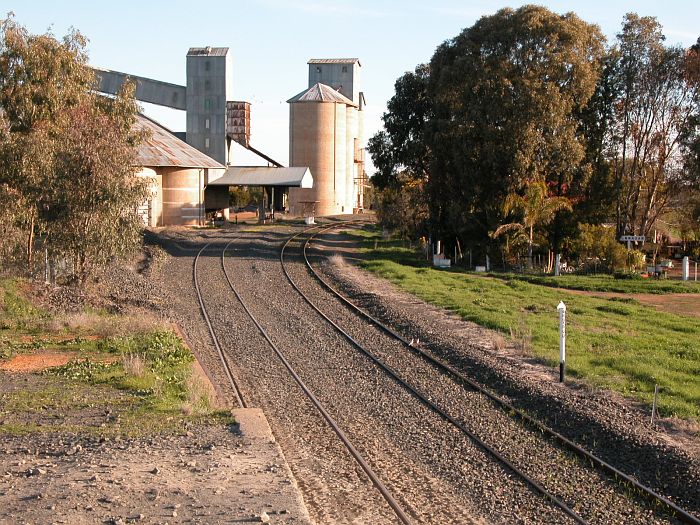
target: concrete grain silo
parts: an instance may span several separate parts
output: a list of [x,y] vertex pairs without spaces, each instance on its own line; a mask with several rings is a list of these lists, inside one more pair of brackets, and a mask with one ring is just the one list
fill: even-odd
[[348,146],[348,137],[350,133],[347,126],[348,108],[356,108],[355,104],[336,90],[326,85],[318,83],[289,100],[290,108],[290,166],[308,166],[313,176],[314,187],[310,189],[290,189],[290,213],[295,214],[303,213],[304,204],[313,205],[316,215],[328,215],[344,213],[352,213],[352,205],[348,198],[348,194],[352,194],[352,169],[348,176],[348,167],[352,168],[353,156]]
[[318,83],[328,86],[348,98],[354,104],[346,109],[346,193],[344,207],[347,213],[363,210],[364,158],[364,109],[365,101],[364,94],[361,89],[361,72],[362,66],[358,58],[315,58],[308,61],[308,69],[309,88]]

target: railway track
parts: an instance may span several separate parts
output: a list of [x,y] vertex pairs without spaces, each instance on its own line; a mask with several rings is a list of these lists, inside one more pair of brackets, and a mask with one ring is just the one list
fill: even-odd
[[[318,396],[314,394],[308,384],[312,378],[306,368],[304,377],[306,381],[302,380],[302,375],[294,370],[294,363],[285,356],[273,339],[280,332],[276,330],[271,337],[261,322],[256,319],[254,314],[236,289],[235,280],[231,279],[226,263],[226,255],[235,239],[230,239],[217,245],[216,249],[221,251],[221,268],[231,290],[257,328],[257,329],[277,355],[280,361],[297,383],[299,387],[315,405],[317,410],[337,435],[344,437],[347,442],[345,446],[371,481],[374,486],[378,488],[385,501],[391,508],[397,519],[402,523],[410,523],[409,514],[413,514],[413,509],[403,507],[391,493],[382,480],[382,470],[378,473],[373,470],[357,449],[366,449],[366,443],[361,448],[350,442],[347,433],[343,431],[330,414],[331,410],[324,407],[319,401]],[[475,443],[479,440],[484,442],[482,449],[496,458],[501,457],[500,461],[525,483],[531,486],[531,490],[537,493],[552,505],[558,508],[572,521],[578,523],[608,523],[600,518],[600,513],[597,519],[587,520],[590,513],[584,504],[583,513],[575,504],[571,506],[571,496],[561,497],[549,489],[549,483],[540,483],[532,473],[522,469],[515,461],[510,461],[504,451],[482,439],[480,429],[472,430],[468,428],[463,417],[454,417],[449,409],[439,405],[440,396],[438,392],[420,392],[426,385],[419,382],[418,386],[407,384],[412,396],[424,406],[429,407],[431,402],[435,407],[430,409],[446,421],[455,420],[449,423],[461,432]],[[385,337],[393,339],[395,343],[403,346],[404,351],[409,350],[414,357],[423,361],[433,369],[431,381],[435,381],[435,370],[439,370],[442,377],[448,377],[463,392],[470,390],[477,392],[491,404],[499,405],[507,411],[503,417],[507,419],[520,418],[530,428],[546,434],[545,426],[535,420],[529,421],[529,415],[520,412],[513,407],[509,408],[507,402],[485,389],[480,390],[478,384],[474,382],[446,363],[440,362],[423,349],[408,341],[389,327],[384,326],[380,327],[381,323],[364,312],[360,313],[355,312],[354,316],[359,317],[383,333]],[[314,269],[308,257],[307,248],[315,236],[323,233],[325,227],[314,227],[289,238],[279,253],[282,270],[292,284],[294,280],[291,274],[295,272],[311,272],[319,287],[323,287],[329,294],[332,288]],[[241,406],[245,406],[245,401],[249,396],[244,396],[236,380],[234,371],[238,366],[232,367],[229,361],[225,344],[221,344],[217,337],[216,331],[222,328],[220,316],[213,325],[206,308],[204,298],[200,289],[197,273],[197,263],[201,255],[208,250],[212,252],[215,248],[211,242],[201,248],[196,257],[193,268],[193,276],[198,299],[202,313],[222,364],[226,371],[237,398],[237,403]],[[375,356],[379,361],[383,358],[389,362],[378,366],[396,383],[408,383],[403,376],[400,360],[385,359],[387,356]],[[303,258],[305,266],[295,265],[295,270],[290,271],[288,267],[288,261],[285,261],[285,252],[294,240],[305,241],[300,246],[300,258]],[[633,519],[625,522],[664,523],[675,522],[673,518],[669,519],[669,515],[665,514],[666,518],[658,518],[658,512],[655,518],[647,520]],[[695,517],[689,514],[690,519],[682,515],[682,508],[679,512],[670,507],[665,507],[671,509],[676,519],[688,523],[699,523]],[[342,301],[344,308],[356,308],[349,301],[340,294],[332,296],[335,302]],[[363,345],[357,339],[347,332],[347,339],[356,348]],[[397,484],[392,480],[397,496],[402,496],[401,484]],[[300,293],[304,293],[296,283],[292,286]],[[371,463],[377,464],[377,457],[373,455]],[[346,224],[335,224],[330,228],[343,226]],[[306,302],[313,307],[312,303],[307,297]],[[549,435],[548,440],[555,440],[553,436]],[[305,239],[301,239],[301,235],[309,235]],[[560,443],[561,448],[567,448],[564,444]],[[368,356],[366,349],[362,355]],[[505,405],[500,405],[500,401],[504,401]],[[381,353],[372,348],[376,354]],[[320,313],[319,308],[314,308]],[[397,499],[406,500],[402,497]],[[328,322],[332,320],[327,317]],[[212,260],[209,264],[214,264]]]
[[[309,400],[321,415],[374,485],[396,516],[399,521],[405,525],[411,525],[411,520],[401,506],[344,432],[336,422],[325,407],[305,383],[259,321],[252,312],[234,285],[225,264],[226,252],[234,241],[230,240],[221,251],[221,267],[229,287],[246,313]],[[217,335],[214,329],[202,295],[197,274],[198,264],[201,254],[210,247],[212,243],[207,243],[199,251],[195,257],[193,265],[193,280],[202,315],[207,325],[210,335],[235,395],[237,404],[242,407],[247,406],[240,388]]]
[[[334,224],[328,227],[317,227],[306,230],[310,234],[302,244],[301,251],[306,267],[320,284],[355,314],[370,322],[388,336],[401,343],[405,350],[420,358],[443,375],[485,397],[491,404],[504,410],[508,415],[518,419],[530,429],[540,433],[567,452],[576,456],[581,464],[587,462],[624,486],[643,496],[656,507],[663,508],[669,517],[685,523],[700,524],[700,520],[671,501],[573,442],[517,408],[451,366],[435,357],[355,305],[326,282],[311,265],[307,252],[309,244],[317,235],[348,224]],[[280,261],[290,283],[311,307],[360,351],[379,366],[396,381],[407,389],[420,401],[453,425],[523,480],[542,496],[558,507],[568,516],[578,523],[590,523],[569,505],[497,450],[464,425],[465,424],[432,401],[435,396],[421,391],[402,377],[402,373],[371,352],[321,310],[296,283],[285,266],[285,250],[296,239],[300,238],[305,231],[289,238],[280,252]]]
[[236,402],[239,407],[246,408],[247,406],[238,383],[234,375],[231,365],[230,365],[212,325],[212,323],[204,303],[203,297],[201,291],[197,272],[199,260],[203,252],[207,250],[212,243],[211,242],[204,245],[198,252],[194,259],[193,268],[193,280],[195,289],[201,312],[206,324],[213,343],[229,384],[231,386]]

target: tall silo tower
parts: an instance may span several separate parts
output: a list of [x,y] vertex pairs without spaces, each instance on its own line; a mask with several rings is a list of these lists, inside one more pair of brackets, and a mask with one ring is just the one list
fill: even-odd
[[308,60],[309,72],[309,88],[318,83],[329,86],[351,100],[354,104],[346,108],[346,174],[344,207],[349,213],[355,208],[362,208],[362,180],[364,173],[364,95],[362,91],[360,82],[361,64],[358,58],[326,58]]
[[228,48],[213,47],[189,48],[186,60],[186,139],[187,143],[224,165],[228,164],[229,152],[226,132],[227,100],[233,100],[232,80],[230,73],[232,69],[232,59]]
[[[352,206],[348,207],[347,193],[352,191],[352,186],[347,190],[347,170],[348,138],[347,123],[348,107],[356,107],[353,102],[329,86],[318,83],[289,100],[290,108],[290,166],[308,166],[313,176],[314,182],[313,188],[307,191],[303,199],[310,202],[315,202],[315,211],[317,215],[328,215],[352,212]],[[293,213],[300,213],[299,195],[290,191],[290,207]]]

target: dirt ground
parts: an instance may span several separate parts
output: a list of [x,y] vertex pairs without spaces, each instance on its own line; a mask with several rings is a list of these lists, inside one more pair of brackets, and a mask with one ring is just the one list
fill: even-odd
[[[115,524],[130,523],[309,523],[309,518],[292,475],[262,413],[254,408],[234,411],[238,426],[212,425],[190,429],[185,435],[156,436],[129,440],[96,436],[45,433],[41,430],[26,436],[0,435],[0,524],[31,523],[64,523],[68,524],[107,523]],[[33,373],[0,371],[1,392],[34,387],[48,379]],[[41,426],[51,423],[37,413],[36,423]],[[94,416],[86,406],[83,420]],[[4,415],[0,409],[0,423]]]
[[645,305],[653,307],[661,311],[667,312],[679,315],[686,315],[700,318],[700,297],[695,294],[678,293],[674,294],[627,294],[611,292],[595,292],[566,289],[567,292],[580,295],[592,296],[608,298],[613,297],[629,297],[634,299]]
[[[0,370],[18,373],[37,372],[52,367],[63,366],[76,357],[74,353],[60,352],[58,353],[44,350],[40,350],[31,354],[23,354],[17,355],[7,360],[0,361]],[[118,358],[114,356],[106,356],[96,361],[100,362],[112,362]]]

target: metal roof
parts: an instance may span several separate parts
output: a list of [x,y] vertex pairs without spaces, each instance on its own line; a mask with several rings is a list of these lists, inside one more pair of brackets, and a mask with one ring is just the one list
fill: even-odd
[[310,88],[298,94],[287,101],[288,103],[307,102],[324,102],[343,103],[351,106],[358,107],[355,103],[328,85],[318,83]]
[[187,55],[190,56],[198,56],[202,55],[211,56],[224,56],[228,53],[229,49],[228,47],[212,47],[208,46],[206,47],[194,47],[189,49]]
[[358,63],[361,67],[361,64],[358,58],[327,58],[323,59],[310,59],[306,64],[339,64]]
[[225,168],[223,165],[178,138],[165,128],[143,115],[138,115],[135,127],[140,130],[147,130],[148,136],[142,144],[138,146],[136,162],[138,166],[151,167],[213,168]]
[[308,167],[284,167],[280,168],[274,167],[229,167],[223,175],[219,178],[209,182],[208,186],[285,186],[307,188],[313,187],[313,178]]

